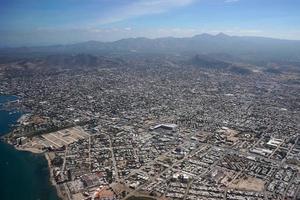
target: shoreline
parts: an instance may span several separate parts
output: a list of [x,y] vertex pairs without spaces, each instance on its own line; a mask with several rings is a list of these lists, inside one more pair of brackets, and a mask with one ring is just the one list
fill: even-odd
[[60,189],[59,188],[59,187],[56,182],[53,174],[53,170],[51,168],[51,161],[47,152],[45,152],[41,154],[43,154],[43,155],[46,159],[48,164],[49,174],[49,180],[54,187],[55,187],[56,191],[57,194],[60,199],[61,200],[65,200],[65,198],[62,193]]
[[10,145],[14,146],[15,149],[19,151],[29,152],[35,154],[43,154],[47,152],[34,148],[24,147],[17,146],[10,144]]
[[6,143],[13,146],[17,151],[21,151],[28,152],[34,154],[38,154],[43,155],[43,156],[47,161],[48,170],[49,174],[49,180],[51,184],[51,185],[55,187],[56,193],[59,198],[59,200],[64,200],[66,199],[62,193],[61,192],[58,185],[57,184],[54,177],[52,168],[51,167],[51,161],[49,156],[49,152],[48,152],[34,148],[22,147],[24,148],[5,142],[7,141],[3,141]]
[[[12,133],[15,127],[19,124],[21,123],[23,118],[27,116],[23,112],[15,121],[13,124],[9,124],[9,130],[0,134],[0,141],[8,145],[12,146],[15,150],[20,151],[28,152],[34,154],[42,154],[42,156],[46,159],[47,163],[48,173],[49,175],[48,180],[51,185],[54,186],[56,195],[58,199],[59,200],[63,200],[65,199],[60,190],[54,178],[53,171],[51,165],[51,161],[49,157],[48,152],[35,148],[17,146],[9,142],[8,137],[13,134]],[[7,112],[11,112],[11,110],[7,110],[2,107],[6,102],[10,102],[14,101],[18,99],[18,95],[14,95],[0,94],[0,97],[4,97],[4,100],[0,102],[0,110],[2,110]],[[13,98],[11,99],[6,99],[8,98]]]

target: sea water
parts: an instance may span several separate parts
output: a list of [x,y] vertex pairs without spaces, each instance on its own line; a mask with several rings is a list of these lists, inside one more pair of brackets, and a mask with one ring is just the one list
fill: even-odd
[[[49,173],[47,161],[43,155],[39,154],[34,154],[27,152],[18,151],[12,146],[0,141],[0,199],[3,200],[42,200],[59,200],[55,188],[51,184],[49,178]],[[15,124],[21,115],[21,112],[10,110],[11,111],[4,110],[2,104],[8,101],[16,100],[18,98],[14,96],[0,96],[0,135],[6,134],[11,130],[11,126]]]

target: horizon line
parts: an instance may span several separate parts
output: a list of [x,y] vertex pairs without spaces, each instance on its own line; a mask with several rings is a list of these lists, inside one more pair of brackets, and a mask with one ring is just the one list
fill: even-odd
[[60,43],[57,44],[33,45],[8,46],[0,46],[0,49],[11,48],[29,48],[42,47],[61,46],[75,45],[76,44],[92,42],[107,43],[105,44],[117,42],[122,40],[137,39],[146,39],[150,40],[165,39],[169,38],[178,39],[193,38],[199,36],[205,36],[205,35],[213,37],[221,36],[228,37],[237,37],[241,38],[245,37],[250,38],[260,38],[277,40],[290,41],[295,41],[300,42],[300,39],[292,39],[280,38],[269,36],[257,36],[251,35],[253,36],[247,35],[232,35],[221,32],[214,34],[213,34],[205,32],[197,34],[196,34],[192,36],[180,37],[173,36],[157,37],[152,37],[154,38],[144,36],[134,37],[126,37],[110,41],[92,40],[94,39],[81,41],[76,42],[72,42],[64,44]]

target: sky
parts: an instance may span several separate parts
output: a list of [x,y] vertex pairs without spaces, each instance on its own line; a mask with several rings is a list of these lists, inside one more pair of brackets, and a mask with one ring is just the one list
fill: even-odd
[[229,35],[248,36],[261,36],[285,39],[300,40],[300,0],[0,0],[0,47],[9,46],[30,46],[74,43],[92,40],[105,41],[113,41],[124,38],[133,37],[146,37],[150,38],[165,37],[190,37],[197,34],[206,33],[215,34],[222,32]]

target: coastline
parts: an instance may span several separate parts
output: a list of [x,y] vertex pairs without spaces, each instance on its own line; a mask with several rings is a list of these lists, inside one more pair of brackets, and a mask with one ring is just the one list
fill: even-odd
[[[47,171],[48,177],[46,178],[44,173],[42,179],[33,177],[35,181],[39,181],[43,180],[43,182],[37,182],[37,184],[44,184],[35,191],[30,191],[30,197],[27,197],[31,199],[34,197],[31,195],[36,195],[40,199],[49,199],[51,195],[51,199],[62,200],[64,199],[55,181],[51,167],[51,161],[49,157],[47,152],[36,148],[24,147],[18,146],[13,144],[8,141],[8,137],[12,134],[15,127],[17,127],[26,114],[17,111],[15,112],[11,109],[8,110],[3,108],[3,105],[8,102],[17,100],[19,96],[13,95],[0,95],[0,111],[2,111],[2,119],[4,119],[4,123],[1,124],[0,131],[0,142],[7,145],[13,147],[7,149],[15,149],[17,153],[17,151],[23,152],[27,152],[33,155],[41,155],[45,161],[38,161],[41,162],[47,162],[45,166],[47,168],[43,173]],[[13,160],[1,160],[6,163],[3,164],[7,165],[12,162],[12,163],[16,162]],[[17,159],[24,159],[21,161],[28,159],[28,156],[23,157],[18,155]],[[48,180],[48,187],[44,181],[44,180]],[[50,186],[54,188],[44,190]],[[48,196],[42,196],[44,192]],[[13,185],[9,187],[14,187],[14,183]],[[6,171],[2,172],[6,174]],[[28,162],[33,162],[31,161],[25,161]],[[5,193],[8,195],[9,193]],[[13,113],[13,115],[10,114]],[[40,169],[42,168],[37,168]]]
[[[24,147],[26,148],[22,147],[13,145],[16,150],[21,151],[29,152],[35,154],[43,154],[47,152],[34,148]],[[10,145],[12,145],[11,143]]]
[[49,174],[50,178],[49,176],[50,179],[49,179],[52,185],[55,187],[56,191],[56,192],[58,196],[61,200],[65,200],[65,198],[61,192],[61,189],[60,191],[59,187],[56,182],[54,177],[53,170],[51,168],[51,161],[49,156],[47,152],[45,152],[43,153],[45,158],[46,158],[48,164]]
[[47,161],[48,168],[49,174],[49,181],[50,181],[52,186],[54,186],[57,194],[59,198],[59,200],[64,200],[66,199],[62,194],[55,180],[52,168],[51,167],[51,160],[49,156],[50,153],[45,151],[40,150],[35,148],[23,147],[19,147],[8,143],[5,141],[3,142],[6,142],[8,144],[13,146],[16,150],[21,151],[28,152],[34,154],[40,154],[44,156]]

